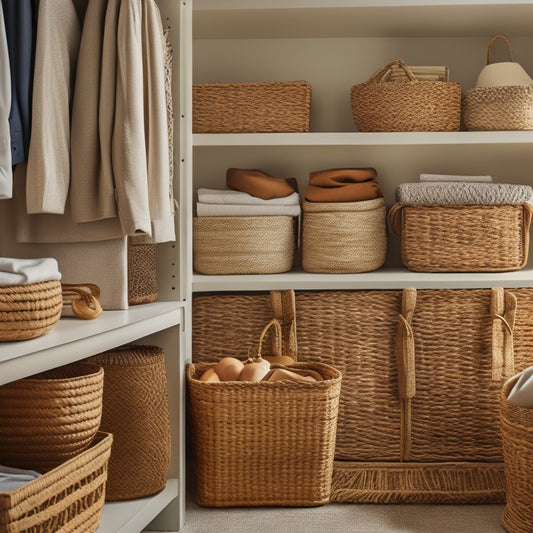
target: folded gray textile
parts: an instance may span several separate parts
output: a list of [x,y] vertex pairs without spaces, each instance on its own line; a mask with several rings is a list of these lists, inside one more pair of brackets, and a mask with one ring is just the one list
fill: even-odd
[[509,204],[513,205],[531,202],[533,194],[533,188],[528,185],[523,185],[492,183],[431,182],[401,183],[396,189],[396,201],[403,204],[426,205],[438,204],[453,205],[492,205]]
[[26,470],[0,465],[0,493],[5,493],[10,492],[41,476],[41,474],[32,470]]

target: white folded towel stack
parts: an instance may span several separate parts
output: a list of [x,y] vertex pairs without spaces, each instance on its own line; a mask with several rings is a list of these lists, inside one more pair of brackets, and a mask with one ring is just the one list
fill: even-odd
[[23,259],[0,257],[0,286],[11,285],[25,285],[47,281],[60,280],[61,276],[56,259],[52,258]]
[[0,465],[0,493],[5,493],[10,492],[41,476],[41,474],[32,470],[26,470]]
[[510,403],[527,408],[533,408],[533,367],[528,367],[522,374],[509,393],[507,399]]
[[492,176],[476,176],[454,175],[428,174],[426,173],[421,173],[419,178],[420,182],[477,182],[492,183]]
[[300,205],[300,200],[299,194],[295,192],[285,197],[266,200],[256,197],[244,192],[233,190],[217,190],[201,188],[197,190],[198,198],[198,202],[208,204],[252,205],[282,205]]

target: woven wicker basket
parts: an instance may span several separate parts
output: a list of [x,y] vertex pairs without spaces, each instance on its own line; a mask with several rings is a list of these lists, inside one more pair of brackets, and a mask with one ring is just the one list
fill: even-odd
[[304,270],[309,272],[340,273],[352,273],[372,271],[382,266],[385,262],[387,245],[386,222],[386,209],[384,199],[379,198],[371,200],[358,202],[338,203],[303,202],[302,265]]
[[[398,59],[386,65],[373,74],[369,80],[351,88],[351,103],[353,118],[360,132],[428,131],[456,131],[460,130],[461,110],[461,84],[457,83],[436,81],[418,81],[404,62]],[[397,73],[398,67],[402,68],[410,81],[390,81],[392,73]]]
[[236,216],[234,217],[194,217],[193,222],[193,253],[195,270],[203,274],[262,274],[286,272],[292,268],[295,248],[295,227],[294,218],[289,216]]
[[109,463],[109,470],[106,494],[106,500],[111,501],[132,499],[151,495],[165,489],[170,461],[171,442],[165,361],[163,349],[156,346],[140,345],[126,345],[97,355],[85,360],[104,367],[105,377],[101,430],[114,433],[113,453]]
[[311,85],[304,81],[289,82],[213,83],[193,84],[193,133],[201,133],[308,132],[310,119]]
[[0,464],[15,467],[32,469],[42,473],[48,471],[81,452],[89,445],[99,428],[102,411],[102,399],[104,372],[100,366],[75,363],[0,386]]
[[57,281],[49,281],[34,284],[10,286],[0,286],[0,341],[10,341],[30,339],[40,336],[52,329],[61,316],[62,306],[62,296],[61,283]]
[[128,301],[129,305],[135,305],[149,303],[156,301],[158,297],[157,256],[157,244],[144,244],[134,242],[130,239],[128,245]]
[[500,393],[501,409],[500,413],[506,480],[506,489],[507,503],[502,516],[502,524],[509,533],[533,533],[533,508],[532,504],[533,494],[533,410],[512,404],[507,401],[508,394],[521,375],[517,375],[508,380],[504,385]]
[[97,531],[104,502],[105,488],[107,473],[107,464],[111,451],[112,435],[98,432],[90,447],[42,476],[13,491],[6,493],[0,493],[0,530],[4,533],[49,533],[53,532],[70,533],[93,533]]
[[532,210],[529,204],[517,205],[439,205],[426,206],[397,204],[389,210],[388,217],[389,226],[392,232],[401,235],[401,260],[403,265],[412,271],[431,272],[491,272],[519,270],[526,265],[529,251],[529,229],[531,221]]

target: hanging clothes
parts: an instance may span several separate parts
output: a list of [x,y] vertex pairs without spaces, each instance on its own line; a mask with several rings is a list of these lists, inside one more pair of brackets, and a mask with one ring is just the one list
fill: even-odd
[[11,198],[12,194],[13,179],[12,172],[11,144],[9,124],[9,118],[11,103],[11,85],[8,49],[3,9],[0,4],[0,199]]

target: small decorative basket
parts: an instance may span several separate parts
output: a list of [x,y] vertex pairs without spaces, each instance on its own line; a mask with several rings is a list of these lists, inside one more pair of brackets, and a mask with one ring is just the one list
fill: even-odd
[[149,303],[156,301],[158,297],[157,256],[157,244],[147,243],[139,243],[133,242],[131,238],[128,243],[128,301],[129,305],[135,305]]
[[310,119],[311,85],[304,81],[286,82],[214,83],[193,84],[193,133],[199,133],[308,132]]
[[[386,65],[374,73],[369,80],[351,88],[351,104],[354,121],[360,131],[365,132],[441,131],[459,131],[461,116],[461,84],[441,81],[421,81],[416,78],[408,66],[400,59]],[[404,71],[407,79],[398,81],[398,71],[399,67]]]

